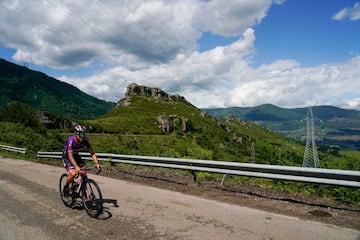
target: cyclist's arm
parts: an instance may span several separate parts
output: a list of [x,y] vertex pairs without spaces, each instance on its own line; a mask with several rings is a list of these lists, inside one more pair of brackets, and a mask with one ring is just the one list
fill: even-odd
[[93,161],[98,169],[101,167],[99,163],[96,155],[93,149],[92,148],[91,146],[89,149],[89,152],[91,156]]

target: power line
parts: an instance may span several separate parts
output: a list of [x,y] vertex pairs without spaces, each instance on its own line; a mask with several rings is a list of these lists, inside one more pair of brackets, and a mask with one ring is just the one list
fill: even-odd
[[48,6],[54,10],[56,12],[60,11],[62,14],[69,17],[74,21],[86,27],[98,35],[103,37],[111,42],[115,43],[116,41],[113,40],[111,36],[104,32],[100,29],[96,28],[97,27],[92,26],[85,21],[69,13],[63,9],[54,4],[52,3],[54,2],[45,1],[45,2],[41,0],[37,0],[37,1],[46,6]]
[[[126,46],[128,48],[129,52],[133,53],[134,52],[139,55],[143,55],[143,53],[148,52],[147,48],[143,45],[136,44],[136,46],[133,44],[129,46],[127,43]],[[115,14],[114,14],[112,10],[111,10],[102,3],[102,2],[96,0],[94,1],[112,16],[119,16],[118,15],[116,11]],[[130,34],[133,36],[131,37],[141,38],[142,36],[138,34],[137,34],[133,31],[131,31],[131,27],[130,27],[126,29],[126,34]],[[123,28],[123,26],[120,22],[116,20],[116,17],[113,17],[111,18],[115,24],[121,28]],[[160,62],[158,58],[151,58],[151,61],[156,63],[160,63]],[[135,28],[136,27],[142,31],[148,33],[147,31],[140,27],[138,26],[140,25],[135,24]],[[125,17],[127,17],[122,14],[121,15]]]
[[[161,49],[163,53],[166,53],[170,51],[166,50],[172,47],[163,47],[164,43],[168,45],[169,46],[168,42],[161,43],[163,42],[158,41],[158,36],[153,35],[148,29],[142,27],[142,25],[141,25],[136,22],[132,22],[132,26],[149,36],[152,42],[151,43],[155,45],[158,49]],[[115,11],[114,9],[111,9],[98,0],[93,0],[110,14],[113,16],[118,16],[119,11]],[[142,38],[143,37],[139,34],[133,31],[131,31],[131,27],[127,29],[133,36]],[[153,62],[158,63],[162,63],[163,61],[164,60],[160,61],[158,57],[156,58],[152,58]],[[122,24],[114,18],[112,18],[115,23],[120,27],[122,27]],[[127,4],[124,4],[125,8],[130,12],[128,13],[133,13],[133,10],[130,9]],[[163,22],[158,22],[161,24],[155,24],[158,26],[162,27],[165,23]],[[151,16],[152,20],[156,18],[147,12],[146,13]],[[147,52],[149,52],[144,48],[140,47],[141,49]],[[124,17],[128,17],[127,16],[121,13],[120,15]]]
[[[25,14],[13,8],[10,8],[1,4],[0,5],[2,7],[10,11],[24,19],[32,25],[35,26],[42,26],[48,31],[53,33],[67,41],[76,42],[77,46],[80,46],[92,52],[94,56],[97,55],[105,57],[105,59],[109,57],[108,55],[100,52],[95,49],[84,44],[84,41],[80,41],[76,38],[67,34],[63,31],[60,32],[55,30],[49,24],[37,21]],[[44,2],[40,0],[37,0],[38,4],[43,5],[56,13],[59,13],[71,19],[71,21],[75,22],[80,25],[88,29],[96,34],[102,38],[107,40],[115,45],[122,43],[125,49],[127,48],[125,42],[116,41],[109,35],[100,29],[94,27],[85,21],[76,17],[75,15],[69,13],[60,7],[48,2]],[[65,56],[61,52],[57,52],[58,55]]]
[[[42,22],[39,22],[34,20],[21,12],[11,8],[9,8],[5,6],[0,4],[1,7],[6,8],[6,9],[11,11],[17,15],[25,19],[33,25],[36,26],[43,26],[45,27],[47,31],[51,32],[54,34],[72,42],[76,42],[83,47],[86,48],[92,52],[98,54],[98,52],[94,51],[94,49],[87,46],[83,44],[84,43],[78,40],[74,40],[77,38],[71,37],[63,32],[64,31],[61,32],[55,31],[54,28],[50,27],[49,25]],[[78,21],[80,23],[86,26],[88,25],[84,22],[82,23]],[[76,18],[72,16],[68,15],[68,16],[74,18],[72,19],[76,20]],[[44,3],[42,2],[38,0],[40,3]]]
[[[122,44],[123,49],[127,49],[131,53],[136,53],[140,55],[147,50],[142,45],[136,44],[132,45],[121,39],[115,40],[112,35],[107,33],[102,29],[91,24],[84,19],[79,18],[79,16],[73,13],[68,11],[57,4],[57,5],[53,2],[37,0],[38,4],[40,4],[48,8],[57,13],[69,18],[70,20],[91,31],[102,38],[115,45]],[[151,39],[153,45],[162,50],[163,53],[167,53],[168,49],[163,47],[163,45],[149,30],[145,29],[138,23],[134,22],[132,25],[141,31],[146,33]],[[81,42],[72,36],[61,33],[60,34],[61,37],[71,41],[75,41],[79,43],[79,45],[91,50],[95,54],[106,57],[110,57],[109,56],[96,50],[96,49],[85,46],[83,42]],[[155,15],[145,11],[142,9],[139,11],[143,11],[153,19],[158,19],[154,21],[158,21],[156,25],[163,28],[163,31],[165,26],[169,28],[164,21],[160,22],[160,19]],[[104,10],[104,9],[113,16],[113,9],[110,9],[105,5],[97,0],[95,0],[98,5]],[[197,60],[197,65],[203,67],[203,73],[210,72],[210,68]],[[47,24],[39,23],[37,21],[36,25],[45,25],[48,30],[54,33],[58,33],[54,30]],[[151,61],[158,64],[162,62],[159,58],[154,58],[154,55],[150,55]],[[179,73],[175,75],[180,77],[183,73],[182,70],[175,68],[171,69]],[[30,22],[35,22],[25,15],[18,12],[16,13],[19,14]],[[189,41],[181,34],[180,34],[173,38],[176,39],[181,38],[185,41]],[[129,31],[134,37],[141,36],[133,31],[129,27]],[[115,18],[111,18],[118,26],[122,26],[120,22]],[[105,15],[104,11],[97,9],[101,15]],[[132,11],[126,3],[125,6],[131,13]],[[214,76],[214,78],[221,79],[225,79],[224,77]],[[17,10],[10,9],[10,10],[15,11]]]

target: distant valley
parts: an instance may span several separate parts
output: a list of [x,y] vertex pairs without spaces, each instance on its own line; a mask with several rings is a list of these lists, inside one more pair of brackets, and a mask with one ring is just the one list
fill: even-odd
[[[306,135],[306,116],[309,108],[298,108],[290,109],[282,108],[269,104],[266,104],[255,107],[247,108],[239,107],[221,108],[201,109],[214,117],[222,118],[231,115],[263,126],[264,127],[285,135],[287,137],[298,140],[303,140]],[[312,110],[314,117],[315,132],[318,144],[335,145],[344,148],[360,149],[360,111],[343,109],[331,106],[313,106]]]

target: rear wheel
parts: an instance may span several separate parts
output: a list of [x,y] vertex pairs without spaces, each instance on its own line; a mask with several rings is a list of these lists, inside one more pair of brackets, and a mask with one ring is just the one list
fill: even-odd
[[69,192],[67,196],[64,196],[64,192],[63,191],[66,184],[66,180],[68,176],[68,174],[67,173],[63,173],[60,178],[59,185],[59,190],[61,199],[66,206],[68,207],[72,207],[74,200],[73,195],[71,191],[71,187],[69,187]]
[[103,209],[103,202],[102,195],[100,189],[98,185],[94,180],[90,179],[88,179],[86,183],[83,187],[82,195],[82,199],[84,207],[89,216],[93,217],[97,217],[102,213]]

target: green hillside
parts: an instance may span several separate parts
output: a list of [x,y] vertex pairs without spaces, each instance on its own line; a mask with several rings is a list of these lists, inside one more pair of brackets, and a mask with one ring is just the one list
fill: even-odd
[[[202,109],[206,112],[215,117],[221,118],[231,115],[238,117],[247,121],[250,121],[280,133],[287,137],[300,140],[306,135],[306,117],[308,108],[301,108],[289,109],[281,108],[270,104],[266,104],[251,108],[234,107],[224,108]],[[343,109],[331,106],[314,106],[312,110],[314,117],[315,129],[319,144],[326,145],[336,145],[342,148],[360,149],[360,111]]]
[[[304,150],[304,143],[288,139],[278,133],[266,129],[261,126],[235,117],[215,118],[205,113],[188,102],[183,97],[170,95],[158,90],[135,85],[125,94],[126,98],[118,102],[117,107],[105,114],[95,119],[82,121],[89,129],[88,136],[96,152],[117,153],[124,154],[171,157],[257,163],[293,166],[301,166]],[[33,122],[36,113],[23,104],[8,105],[0,111],[0,143],[27,148],[30,153],[25,157],[34,158],[36,151],[60,151],[67,137],[73,133],[69,132],[65,133],[66,129],[43,129]],[[229,176],[226,182],[236,184],[254,184],[292,192],[300,192],[311,195],[324,196],[343,202],[352,203],[358,203],[360,198],[360,191],[350,191],[346,188],[329,187],[282,181],[268,180],[254,178]],[[358,152],[346,152],[330,147],[319,147],[320,167],[325,168],[360,170],[360,163],[358,159]],[[197,179],[218,179],[220,175],[208,173],[197,173]],[[155,92],[155,96],[149,94]]]
[[[124,154],[184,158],[213,160],[291,166],[302,166],[305,143],[289,139],[280,134],[253,123],[231,116],[224,118],[214,118],[184,100],[171,100],[167,95],[160,98],[135,94],[130,95],[128,99],[129,104],[119,106],[108,113],[96,119],[84,122],[93,131],[89,136],[94,147],[98,151]],[[358,204],[360,197],[360,191],[346,188],[312,185],[302,183],[229,176],[226,181],[235,184],[251,184],[291,192],[299,192],[313,196],[320,196],[329,198],[345,203]],[[320,147],[318,151],[320,162],[320,167],[325,168],[360,170],[359,155],[357,151],[350,152],[331,147]],[[198,179],[211,179],[219,181],[220,175],[208,173],[196,173]],[[166,120],[167,128],[160,124],[160,119]]]
[[[157,98],[132,94],[130,105],[118,107],[97,119],[86,121],[85,124],[89,126],[93,133],[107,133],[105,134],[93,134],[94,141],[98,148],[113,152],[144,155],[178,157],[246,162],[269,163],[278,163],[301,166],[304,147],[300,144],[290,140],[277,133],[268,130],[258,125],[231,117],[224,119],[213,118],[185,100],[169,100],[168,96]],[[159,119],[166,119],[168,131],[164,131],[164,127]],[[252,145],[256,150],[256,158],[252,157]],[[278,154],[282,151],[281,160]]]
[[26,103],[34,109],[48,112],[52,114],[77,119],[92,119],[104,114],[114,107],[114,103],[103,101],[89,95],[81,91],[77,88],[69,84],[60,81],[48,76],[43,73],[31,70],[25,67],[14,64],[0,58],[0,107],[5,106],[7,103],[15,101]]

